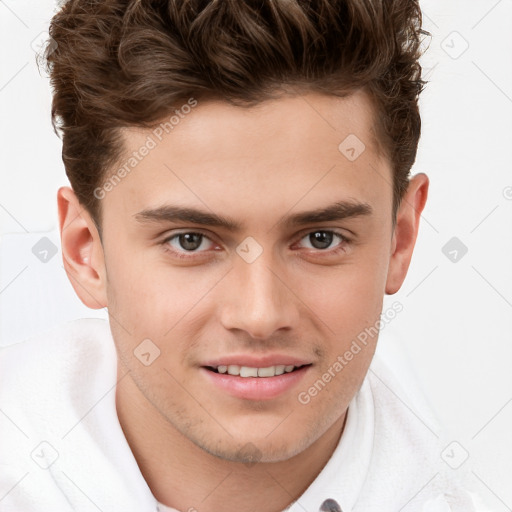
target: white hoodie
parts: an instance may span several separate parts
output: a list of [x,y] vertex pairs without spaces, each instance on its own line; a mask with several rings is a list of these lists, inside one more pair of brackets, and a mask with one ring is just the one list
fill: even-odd
[[[49,333],[6,347],[0,351],[0,512],[136,512],[177,511],[157,502],[140,471],[118,421],[115,404],[115,390],[117,379],[117,357],[108,322],[97,319],[82,319],[68,323]],[[287,508],[286,512],[478,512],[470,494],[453,477],[456,473],[442,460],[438,434],[404,401],[407,395],[381,360],[376,356],[360,389],[349,405],[345,430],[332,456],[309,488]]]

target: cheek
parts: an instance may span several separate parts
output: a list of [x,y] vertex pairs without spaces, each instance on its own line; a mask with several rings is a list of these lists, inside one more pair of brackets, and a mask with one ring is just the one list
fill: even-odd
[[344,339],[350,336],[357,335],[358,331],[376,320],[381,312],[386,276],[386,266],[382,261],[385,256],[380,251],[362,251],[341,266],[322,269],[321,273],[317,271],[314,276],[303,274],[300,279],[294,280],[301,283],[299,295],[310,308],[326,325],[331,336],[340,336]]
[[166,262],[164,253],[148,258],[144,250],[123,252],[117,251],[106,257],[108,284],[107,291],[109,312],[117,322],[137,339],[147,337],[162,340],[197,316],[209,299],[209,295],[225,271],[204,266],[188,267],[175,267]]

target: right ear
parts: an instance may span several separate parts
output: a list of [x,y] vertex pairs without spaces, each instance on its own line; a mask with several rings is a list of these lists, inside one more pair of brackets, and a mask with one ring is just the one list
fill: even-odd
[[81,206],[73,190],[69,187],[61,187],[58,191],[57,196],[60,234],[64,268],[73,287],[80,300],[88,307],[92,309],[99,309],[107,306],[106,275],[103,249],[100,237],[95,224],[87,210]]

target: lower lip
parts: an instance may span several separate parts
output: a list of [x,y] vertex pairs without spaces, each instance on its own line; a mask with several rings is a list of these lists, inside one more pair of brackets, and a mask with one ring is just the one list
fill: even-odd
[[222,374],[211,371],[204,367],[199,368],[212,383],[222,390],[237,398],[252,400],[268,400],[276,397],[291,389],[294,386],[298,384],[310,368],[311,364],[289,373],[285,373],[281,375],[272,377],[243,377],[226,374]]

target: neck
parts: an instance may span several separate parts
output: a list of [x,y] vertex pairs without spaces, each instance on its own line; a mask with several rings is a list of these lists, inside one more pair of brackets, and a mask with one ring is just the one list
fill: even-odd
[[118,417],[123,431],[144,478],[156,499],[163,504],[181,511],[219,512],[246,512],[253,511],[256,502],[259,509],[275,512],[282,511],[300,496],[316,478],[331,456],[339,441],[344,427],[346,412],[319,438],[303,451],[287,460],[278,462],[246,464],[223,459],[212,455],[196,445],[165,419],[151,403],[147,401],[129,375],[118,384],[116,392],[116,405]]

